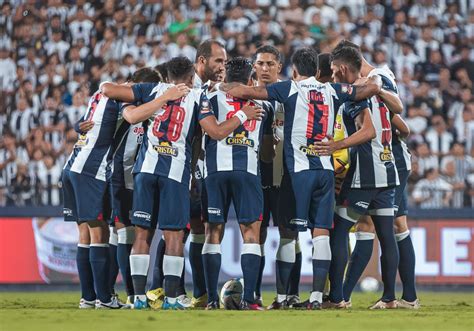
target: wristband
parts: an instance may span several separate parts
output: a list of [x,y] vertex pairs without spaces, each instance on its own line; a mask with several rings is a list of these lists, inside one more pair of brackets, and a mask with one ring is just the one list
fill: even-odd
[[238,111],[233,115],[236,117],[240,120],[241,124],[244,124],[247,120],[247,115],[243,112],[245,111],[240,110]]
[[105,83],[111,83],[108,81],[103,81],[105,82],[100,83],[99,87],[99,91],[102,92],[102,88]]

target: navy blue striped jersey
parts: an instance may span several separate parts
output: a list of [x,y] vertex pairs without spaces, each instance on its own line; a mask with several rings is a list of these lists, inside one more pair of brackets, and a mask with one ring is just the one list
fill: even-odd
[[[346,181],[350,182],[352,188],[356,188],[369,189],[385,187],[391,187],[399,185],[399,179],[392,151],[392,128],[390,118],[390,112],[379,96],[373,96],[369,101],[372,119],[376,132],[376,137],[370,141],[352,148],[350,154],[351,158],[349,171],[346,177]],[[393,75],[388,69],[374,69],[368,76],[379,75],[382,80],[382,88],[397,93],[397,90]],[[355,132],[355,125],[347,117],[343,117],[345,125],[349,135]]]
[[[262,121],[250,120],[241,125],[232,133],[225,138],[219,141],[212,139],[209,135],[205,134],[204,139],[205,156],[204,167],[204,177],[212,173],[220,171],[244,171],[255,175],[259,175],[259,151],[262,139],[264,134],[272,135],[272,126],[273,110],[269,102],[250,101],[250,105],[257,104],[261,106],[265,111],[265,115]],[[209,104],[208,108],[201,108],[201,112],[209,112],[215,115],[219,123],[223,122],[230,118],[245,105],[249,101],[236,98],[221,91],[217,91],[208,94]]]
[[121,130],[121,125],[117,126],[117,120],[120,109],[120,105],[117,101],[110,99],[98,91],[93,94],[89,101],[87,111],[81,120],[86,121],[92,120],[94,123],[93,128],[84,134],[80,134],[77,142],[71,154],[67,160],[64,168],[73,172],[93,177],[100,180],[105,181],[110,174],[110,163],[113,153],[113,144],[115,133]]
[[328,156],[319,156],[314,149],[314,142],[319,141],[326,141],[328,136],[332,136],[336,112],[343,103],[354,100],[356,92],[356,87],[348,84],[324,83],[318,81],[313,77],[299,81],[282,81],[267,86],[268,99],[277,101],[283,104],[284,108],[284,147],[285,163],[289,172],[296,172],[321,169],[333,170],[332,157]]
[[[159,109],[155,113],[144,125],[144,131],[143,142],[139,150],[133,173],[148,173],[167,177],[178,182],[189,185],[191,174],[191,145],[195,134],[201,134],[198,124],[199,120],[212,114],[202,114],[198,111],[201,103],[208,103],[201,89],[193,89],[188,95],[180,99],[169,102]],[[133,84],[135,102],[146,103],[162,95],[173,84],[157,83]]]
[[406,143],[403,138],[399,137],[394,128],[393,127],[392,134],[392,150],[394,157],[396,166],[398,172],[405,171],[411,171],[411,154]]

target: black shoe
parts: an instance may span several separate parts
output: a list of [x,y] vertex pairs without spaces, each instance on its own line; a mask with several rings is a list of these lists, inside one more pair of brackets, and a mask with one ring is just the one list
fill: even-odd
[[262,311],[265,309],[261,307],[256,303],[250,303],[244,300],[243,299],[240,303],[239,310],[251,310]]
[[208,303],[205,309],[206,310],[218,310],[220,309],[220,305],[218,301],[213,301],[209,303]]
[[322,304],[320,302],[316,301],[312,302],[308,302],[307,307],[306,305],[307,310],[321,310],[322,308]]
[[279,302],[275,299],[272,303],[267,309],[270,310],[285,310],[289,308],[287,299],[281,302]]
[[307,309],[308,303],[309,305],[309,300],[304,301],[299,303],[294,303],[293,306],[294,309]]

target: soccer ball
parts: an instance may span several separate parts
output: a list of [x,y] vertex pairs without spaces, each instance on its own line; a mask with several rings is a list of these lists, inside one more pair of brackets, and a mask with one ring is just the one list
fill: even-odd
[[360,283],[360,287],[363,292],[374,292],[378,290],[379,288],[379,284],[378,280],[372,277],[365,277]]
[[220,293],[220,300],[222,304],[226,310],[238,310],[242,297],[244,285],[243,279],[239,278],[235,278],[226,282],[223,286]]

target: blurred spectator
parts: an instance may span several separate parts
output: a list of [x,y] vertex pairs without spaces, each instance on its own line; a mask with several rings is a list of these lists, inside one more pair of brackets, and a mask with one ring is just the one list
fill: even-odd
[[415,185],[412,195],[412,197],[417,205],[421,208],[426,209],[437,209],[450,206],[451,199],[453,194],[452,192],[453,186],[440,177],[438,170],[434,168],[426,169],[424,176],[426,177],[422,179]]
[[431,152],[438,157],[440,161],[442,157],[449,153],[450,147],[454,140],[453,135],[447,131],[446,124],[443,117],[440,115],[434,115],[431,119],[431,123],[433,127],[428,130],[426,134],[426,139],[430,147]]
[[7,205],[20,207],[31,204],[32,192],[32,182],[30,177],[28,174],[28,170],[26,164],[17,164],[16,169],[17,167],[16,175],[12,179],[8,188],[7,199]]

